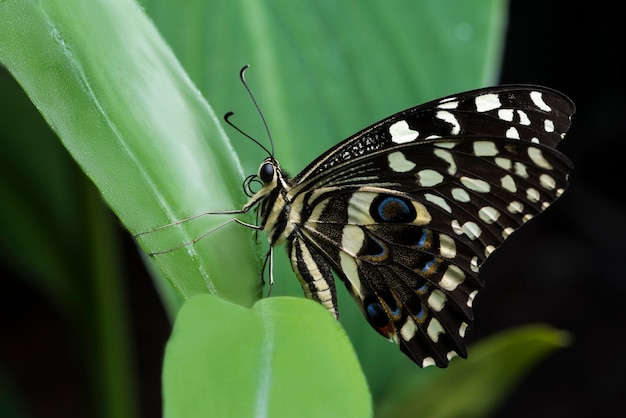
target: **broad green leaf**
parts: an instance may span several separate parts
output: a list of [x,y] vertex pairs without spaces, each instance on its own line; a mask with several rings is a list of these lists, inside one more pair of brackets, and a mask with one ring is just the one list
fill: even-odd
[[[70,0],[59,2],[37,2],[8,0],[0,3],[0,60],[19,82],[68,150],[99,189],[107,202],[130,231],[136,234],[203,211],[239,208],[242,203],[240,188],[241,170],[214,113],[192,84],[155,28],[133,1],[92,2]],[[258,264],[250,233],[243,228],[227,227],[201,242],[152,258],[183,297],[208,291],[249,306],[259,297]],[[140,241],[148,252],[168,250],[188,242],[228,218],[204,217],[197,220],[142,236]]]
[[163,374],[164,414],[167,418],[183,417],[187,418],[213,416],[218,417],[317,417],[326,416],[349,417],[371,417],[371,401],[366,382],[347,337],[332,317],[320,306],[313,302],[297,298],[278,297],[260,300],[250,310],[209,295],[199,295],[188,300],[180,311],[166,351]]
[[569,345],[571,338],[569,334],[546,325],[535,324],[517,328],[503,332],[469,347],[470,357],[466,360],[453,360],[448,369],[428,369],[429,374],[427,379],[422,378],[404,381],[399,385],[393,385],[389,390],[385,402],[379,405],[376,417],[391,418],[414,417],[419,410],[419,415],[431,418],[476,417],[490,416],[526,374],[534,366],[555,350]]

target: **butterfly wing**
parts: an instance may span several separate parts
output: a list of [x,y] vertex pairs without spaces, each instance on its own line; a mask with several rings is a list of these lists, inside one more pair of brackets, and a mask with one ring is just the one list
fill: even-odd
[[298,210],[301,223],[288,244],[292,265],[308,296],[319,301],[336,315],[336,298],[331,269],[343,280],[373,329],[400,344],[401,350],[421,366],[434,364],[444,368],[455,355],[467,356],[463,338],[472,318],[472,302],[482,283],[478,276],[479,267],[501,242],[525,222],[548,207],[565,189],[571,164],[555,147],[567,131],[574,108],[569,99],[553,91],[537,87],[515,86],[473,91],[413,108],[390,117],[344,141],[323,155],[292,180],[293,207]]

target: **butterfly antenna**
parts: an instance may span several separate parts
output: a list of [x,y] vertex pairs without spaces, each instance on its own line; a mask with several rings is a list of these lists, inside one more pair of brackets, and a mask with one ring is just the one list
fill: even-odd
[[273,139],[270,132],[267,122],[262,111],[245,79],[245,72],[250,66],[246,64],[240,71],[240,78],[242,83],[247,91],[257,110],[264,126],[270,143],[271,149],[270,157],[274,158],[274,146]]
[[252,141],[265,151],[269,156],[273,157],[273,145],[272,148],[272,152],[270,152],[267,148],[254,138],[246,133],[233,123],[230,121],[230,117],[235,113],[231,111],[225,114],[224,117],[225,122],[240,133]]

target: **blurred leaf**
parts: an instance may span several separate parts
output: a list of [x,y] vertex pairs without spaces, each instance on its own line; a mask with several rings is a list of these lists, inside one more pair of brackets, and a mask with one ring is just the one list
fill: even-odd
[[261,300],[250,310],[208,295],[200,295],[188,300],[180,311],[166,351],[163,375],[164,399],[164,415],[168,417],[266,417],[371,416],[371,401],[366,382],[347,337],[332,317],[319,304],[299,298],[270,298]]
[[[84,350],[77,358],[84,361],[84,378],[89,384],[78,396],[85,396],[98,402],[92,407],[104,416],[131,417],[136,413],[134,375],[132,366],[122,271],[120,267],[119,251],[114,220],[92,184],[87,180],[49,129],[15,82],[3,70],[0,74],[0,113],[4,115],[0,137],[5,152],[0,155],[0,186],[3,202],[0,206],[0,227],[3,232],[0,237],[3,261],[13,273],[4,280],[26,279],[34,288],[43,293],[66,321],[72,332],[73,343]],[[24,310],[22,298],[7,289],[6,312],[15,307],[17,311]],[[28,325],[33,318],[28,317],[20,322]],[[13,284],[5,282],[6,288],[13,289]]]
[[530,325],[506,331],[478,343],[469,348],[470,355],[467,360],[453,360],[448,369],[427,369],[428,379],[417,379],[412,382],[406,381],[390,389],[384,403],[379,405],[376,416],[381,418],[390,417],[414,417],[418,410],[420,416],[432,418],[473,417],[478,418],[488,416],[498,407],[530,369],[556,349],[567,346],[571,340],[569,334],[545,325]]

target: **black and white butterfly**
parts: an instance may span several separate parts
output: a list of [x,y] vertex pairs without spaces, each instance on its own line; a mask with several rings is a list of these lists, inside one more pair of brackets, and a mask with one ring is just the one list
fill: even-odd
[[473,319],[472,304],[483,283],[478,274],[482,263],[513,231],[544,210],[564,192],[572,163],[555,148],[568,131],[575,108],[573,102],[560,93],[540,86],[510,85],[473,90],[426,103],[395,114],[349,137],[320,156],[292,179],[287,178],[271,150],[255,175],[246,182],[257,181],[262,185],[241,210],[229,213],[244,213],[258,207],[260,225],[247,225],[265,232],[270,245],[270,261],[273,247],[285,243],[293,268],[307,297],[321,303],[333,316],[338,317],[334,272],[344,283],[372,327],[382,335],[398,343],[402,351],[418,365],[446,367],[452,357],[467,357],[464,336]]

